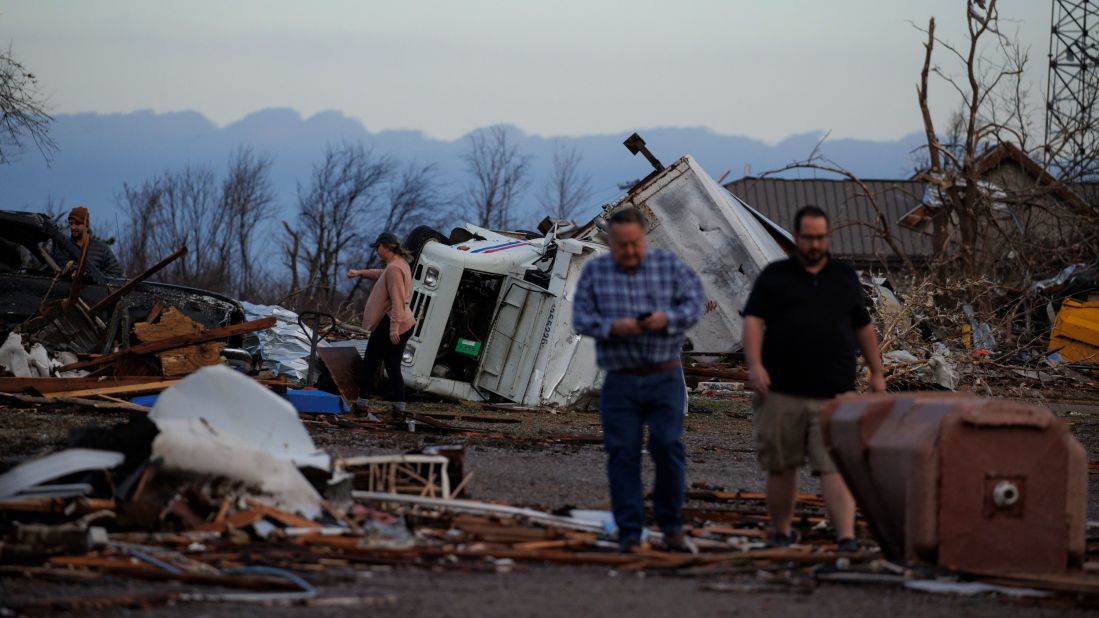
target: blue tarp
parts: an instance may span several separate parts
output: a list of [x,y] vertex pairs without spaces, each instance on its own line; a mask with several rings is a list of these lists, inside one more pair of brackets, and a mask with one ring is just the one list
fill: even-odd
[[[284,396],[295,408],[300,413],[327,414],[342,414],[348,411],[340,396],[318,390],[296,390],[290,389]],[[131,402],[140,405],[151,407],[156,403],[158,395],[146,395],[132,398]]]

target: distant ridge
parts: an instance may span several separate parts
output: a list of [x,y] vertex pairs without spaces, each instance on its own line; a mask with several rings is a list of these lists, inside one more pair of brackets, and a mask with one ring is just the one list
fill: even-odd
[[[221,128],[197,112],[154,113],[148,110],[117,114],[64,114],[56,116],[50,132],[61,148],[49,168],[36,151],[27,151],[20,161],[0,167],[1,209],[41,210],[49,198],[69,204],[84,203],[92,207],[95,218],[111,228],[118,224],[114,198],[123,183],[136,184],[158,173],[192,164],[207,164],[221,174],[231,151],[242,144],[275,157],[272,174],[280,206],[287,216],[295,210],[297,182],[307,182],[311,169],[329,142],[360,141],[399,160],[437,163],[441,182],[456,195],[467,181],[461,157],[468,147],[466,138],[449,141],[433,139],[416,130],[369,131],[360,121],[336,111],[322,112],[306,118],[293,109],[271,108],[255,112]],[[728,181],[742,177],[748,165],[754,175],[806,157],[824,132],[793,135],[774,145],[746,137],[720,135],[706,128],[650,128],[638,130],[656,156],[668,164],[684,154],[692,154],[715,178],[728,170]],[[551,170],[555,141],[576,148],[583,156],[585,171],[591,176],[595,195],[583,215],[595,214],[599,206],[620,194],[617,184],[645,176],[651,170],[643,158],[630,156],[620,142],[632,131],[574,137],[555,138],[530,135],[515,128],[516,141],[524,153],[532,156],[530,182],[519,209],[516,224],[526,228],[542,217],[536,198]],[[833,160],[866,178],[905,178],[913,168],[910,152],[921,144],[923,133],[914,133],[893,142],[846,139],[829,140],[822,150]],[[813,177],[806,169],[800,177]]]

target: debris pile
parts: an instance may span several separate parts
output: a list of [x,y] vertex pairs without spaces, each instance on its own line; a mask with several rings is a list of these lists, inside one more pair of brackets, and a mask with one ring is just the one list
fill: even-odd
[[1095,281],[1098,263],[1089,268],[1079,265],[1066,277],[1057,277],[1024,291],[1007,290],[988,280],[952,280],[944,283],[927,278],[909,280],[902,290],[900,305],[874,303],[874,312],[880,338],[889,390],[966,390],[988,395],[1031,396],[1055,387],[1059,397],[1089,398],[1099,389],[1099,282]]
[[[834,536],[825,527],[826,514],[820,496],[799,495],[795,523],[803,540],[788,548],[766,546],[767,516],[764,494],[699,485],[689,488],[684,516],[700,554],[663,552],[661,534],[651,530],[640,552],[620,553],[610,513],[569,508],[553,511],[463,499],[472,475],[463,472],[463,448],[439,446],[416,453],[335,458],[318,449],[290,404],[251,379],[225,367],[204,367],[163,392],[151,412],[112,429],[85,433],[72,448],[14,468],[0,478],[0,573],[35,578],[84,581],[105,576],[174,583],[170,589],[133,594],[23,600],[7,606],[21,613],[201,601],[321,605],[343,603],[396,603],[395,599],[375,596],[324,597],[321,590],[351,569],[378,566],[501,573],[540,564],[578,565],[706,578],[703,585],[712,590],[784,590],[811,593],[819,582],[872,583],[914,587],[951,582],[964,588],[972,580],[1020,588],[1058,589],[1038,577],[1010,574],[953,574],[935,567],[902,566],[886,560],[871,543],[855,553],[837,554]],[[1095,603],[1099,596],[1099,578],[1070,572],[1056,582],[1069,596],[1038,592],[1046,603]],[[423,430],[458,431],[470,416],[455,415],[458,425],[420,415]],[[1099,547],[1091,538],[1084,560],[1096,561]],[[860,521],[861,537],[866,538],[867,523]]]

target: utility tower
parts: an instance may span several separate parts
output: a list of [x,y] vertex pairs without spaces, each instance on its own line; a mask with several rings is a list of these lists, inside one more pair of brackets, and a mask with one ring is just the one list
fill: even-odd
[[1058,171],[1060,176],[1070,179],[1099,176],[1099,53],[1099,0],[1052,0],[1052,8],[1045,137],[1046,148],[1045,161],[1047,168]]

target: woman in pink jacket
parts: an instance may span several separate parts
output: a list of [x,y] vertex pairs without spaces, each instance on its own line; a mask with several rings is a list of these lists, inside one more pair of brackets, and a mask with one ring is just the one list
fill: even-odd
[[348,269],[348,277],[362,277],[375,281],[364,310],[362,327],[371,333],[364,356],[364,368],[360,378],[359,399],[351,406],[354,414],[366,414],[379,364],[384,363],[391,387],[391,419],[402,420],[405,415],[405,391],[401,368],[401,361],[404,350],[416,322],[410,308],[412,293],[410,262],[411,255],[401,246],[397,237],[389,232],[382,232],[371,246],[385,263],[384,269]]

